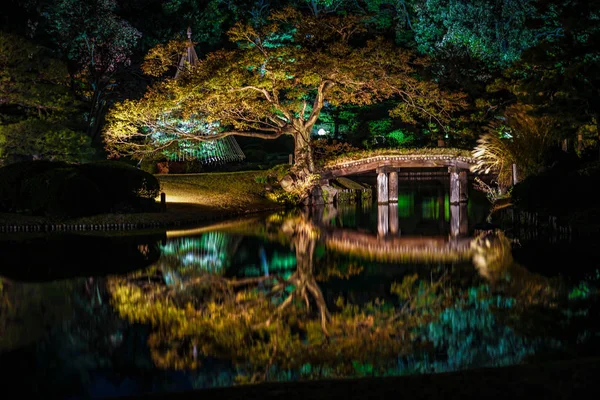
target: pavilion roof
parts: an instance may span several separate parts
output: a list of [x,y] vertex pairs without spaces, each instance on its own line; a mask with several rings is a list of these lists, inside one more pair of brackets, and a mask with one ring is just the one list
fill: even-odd
[[188,66],[194,66],[198,65],[199,59],[195,50],[193,43],[191,39],[192,32],[191,27],[188,27],[187,32],[188,42],[186,51],[181,58],[178,64],[177,70],[175,76],[176,79],[180,72],[184,70]]

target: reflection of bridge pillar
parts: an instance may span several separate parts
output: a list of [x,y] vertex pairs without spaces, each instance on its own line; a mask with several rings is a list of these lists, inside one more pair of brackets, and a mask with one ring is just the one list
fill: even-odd
[[398,201],[398,172],[396,171],[391,171],[389,174],[389,180],[388,178],[389,188],[389,202],[392,203],[397,203]]
[[468,220],[467,203],[463,203],[457,204],[450,204],[450,237],[466,236],[468,233]]
[[465,170],[461,170],[455,167],[449,167],[450,181],[450,204],[456,204],[462,202],[466,202],[468,199],[468,194],[467,173]]
[[398,207],[398,203],[393,203],[389,205],[389,223],[390,233],[393,235],[397,235],[399,231]]
[[388,180],[388,176],[385,170],[378,169],[377,172],[378,173],[377,178],[377,185],[378,191],[377,189],[378,203],[381,204],[387,204],[389,201]]
[[443,231],[444,229],[446,219],[445,218],[445,200],[444,195],[443,188],[439,187],[437,193],[438,216],[440,231]]
[[389,230],[389,206],[385,204],[378,204],[378,236],[383,237],[387,235]]

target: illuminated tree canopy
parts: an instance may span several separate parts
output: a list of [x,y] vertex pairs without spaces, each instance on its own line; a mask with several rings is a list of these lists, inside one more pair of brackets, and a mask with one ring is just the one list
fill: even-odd
[[[272,139],[285,135],[294,136],[296,163],[303,169],[314,172],[314,164],[310,150],[311,133],[326,103],[334,105],[346,104],[367,105],[389,98],[401,100],[391,113],[410,123],[422,117],[442,125],[448,121],[450,112],[460,107],[462,96],[445,93],[434,84],[419,77],[425,61],[381,39],[373,39],[359,46],[354,46],[353,38],[365,30],[360,18],[331,16],[317,17],[305,16],[291,8],[271,15],[269,24],[261,28],[238,24],[229,33],[231,40],[238,44],[238,49],[211,53],[198,66],[176,80],[167,79],[151,88],[141,100],[130,100],[117,104],[109,115],[105,136],[107,149],[113,156],[124,155],[140,156],[156,150],[147,139],[152,129],[158,128],[182,140],[206,141],[234,135]],[[178,124],[168,123],[175,117],[195,118],[203,122],[183,130]],[[148,59],[145,66],[148,73],[159,73],[164,70],[159,58]]]

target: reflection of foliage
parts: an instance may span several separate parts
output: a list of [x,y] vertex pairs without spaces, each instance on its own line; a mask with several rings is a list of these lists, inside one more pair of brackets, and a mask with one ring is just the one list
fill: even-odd
[[473,262],[480,275],[488,281],[494,289],[516,299],[519,306],[539,306],[551,308],[556,307],[558,302],[565,299],[567,292],[566,284],[558,278],[548,278],[530,272],[519,264],[515,263],[512,257],[511,244],[502,231],[497,231],[492,234],[484,234],[472,242]]
[[[570,293],[578,293],[587,289],[580,285],[577,292],[562,290],[567,287],[559,280],[550,280],[527,271],[512,261],[510,242],[501,232],[483,235],[473,242],[472,253],[480,276],[466,278],[451,267],[430,268],[425,275],[405,275],[389,288],[393,296],[357,303],[341,295],[329,296],[333,303],[327,304],[317,282],[347,278],[364,270],[351,261],[339,260],[316,245],[322,233],[305,215],[297,213],[288,218],[278,214],[269,219],[266,227],[257,230],[261,236],[283,243],[287,240],[295,252],[296,268],[269,269],[269,274],[234,277],[208,269],[194,269],[176,286],[165,285],[160,266],[123,277],[111,277],[108,285],[116,311],[128,320],[153,325],[149,343],[154,361],[159,368],[199,369],[204,367],[206,359],[229,360],[232,366],[232,378],[220,373],[213,384],[333,377],[402,374],[409,372],[446,371],[464,368],[518,363],[541,347],[558,343],[553,333],[527,322],[534,316],[554,316]],[[572,313],[561,316],[554,325],[568,324],[580,310],[574,307]],[[283,257],[281,265],[292,266],[288,257]],[[180,264],[172,267],[182,272],[186,267]],[[269,261],[263,253],[263,263]]]
[[497,308],[508,309],[513,306],[514,300],[491,295],[487,286],[473,287],[468,290],[465,297],[451,307],[446,308],[440,315],[438,320],[429,324],[423,331],[423,338],[430,342],[437,348],[445,348],[447,358],[433,362],[430,366],[436,372],[442,372],[473,367],[512,365],[519,363],[527,355],[533,353],[534,349],[531,343],[527,340],[518,336],[512,329],[498,322],[492,311]]
[[259,267],[253,264],[251,265],[246,265],[238,274],[245,277],[254,277],[269,274],[279,274],[286,280],[296,268],[296,258],[294,254],[286,253],[281,254],[275,250],[269,260],[264,250],[261,246],[261,258],[263,265]]
[[[444,295],[435,299],[434,293],[440,294],[441,282],[445,277],[431,285],[426,281],[414,286],[414,279],[409,279],[397,286],[404,296],[401,308],[378,300],[363,306],[351,304],[340,298],[336,301],[337,311],[329,316],[327,326],[328,338],[323,329],[321,318],[311,318],[310,310],[303,301],[292,301],[287,308],[281,308],[281,298],[274,290],[287,287],[274,276],[271,291],[255,291],[252,284],[257,282],[268,283],[267,279],[251,279],[228,280],[204,272],[196,283],[201,286],[204,301],[200,302],[188,297],[175,296],[161,285],[142,288],[134,284],[144,279],[130,280],[112,277],[110,285],[114,303],[121,315],[133,321],[150,323],[156,328],[149,341],[155,361],[160,367],[197,368],[202,364],[202,357],[209,356],[234,360],[239,375],[249,374],[249,380],[262,380],[272,374],[276,377],[288,370],[296,370],[306,377],[327,376],[348,376],[361,375],[356,366],[368,364],[380,374],[396,363],[389,355],[408,353],[412,348],[412,329],[431,321],[446,301]],[[297,280],[307,278],[298,274]]]
[[[9,282],[0,277],[3,287],[0,291],[0,352],[11,350],[33,343],[43,335],[46,326],[54,324],[69,316],[72,311],[72,306],[70,300],[70,293],[73,288],[71,283],[57,282],[38,284],[22,284]],[[52,303],[52,308],[46,305]]]
[[318,271],[315,277],[317,281],[327,281],[331,279],[349,279],[352,277],[360,275],[364,270],[364,266],[354,262],[335,262],[332,256],[330,261],[329,257],[325,262],[319,263]]
[[[133,274],[127,278],[111,278],[109,285],[115,306],[120,314],[130,320],[152,324],[155,330],[149,341],[155,362],[161,367],[198,368],[206,356],[233,360],[239,375],[249,377],[238,379],[262,380],[294,370],[310,376],[344,376],[360,374],[365,363],[381,373],[394,365],[394,361],[385,355],[405,353],[412,349],[412,329],[432,320],[447,300],[442,283],[448,278],[443,273],[436,282],[424,281],[417,285],[412,277],[396,287],[400,306],[378,300],[361,307],[339,298],[334,313],[328,309],[314,273],[313,256],[319,231],[301,215],[288,219],[272,219],[271,224],[287,237],[296,253],[296,270],[290,274],[284,271],[260,277],[229,278],[206,269],[196,270],[177,286],[167,286],[162,279],[156,280],[156,268]],[[353,265],[341,264],[345,270],[335,274],[331,265],[324,272],[319,270],[319,277],[346,276],[358,272]]]
[[510,308],[495,308],[494,313],[503,324],[511,327],[522,336],[540,338],[536,346],[540,347],[547,346],[556,349],[562,347],[568,348],[572,345],[583,346],[594,337],[589,329],[583,332],[578,324],[587,325],[583,318],[589,318],[588,314],[598,299],[599,290],[590,282],[585,281],[570,285],[559,277],[548,278],[531,272],[513,261],[509,242],[502,232],[496,232],[492,235],[481,236],[474,244],[474,263],[480,274],[490,282],[489,289],[495,293],[500,293],[514,301]]
[[166,264],[172,264],[189,269],[194,268],[198,268],[209,272],[222,273],[227,266],[228,258],[228,249],[232,242],[232,237],[226,234],[219,232],[208,232],[199,237],[193,238],[186,238],[170,240],[166,244],[161,246],[162,257],[161,260]]

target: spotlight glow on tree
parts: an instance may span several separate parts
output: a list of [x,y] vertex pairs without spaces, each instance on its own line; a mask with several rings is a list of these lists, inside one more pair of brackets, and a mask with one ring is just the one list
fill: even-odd
[[[209,123],[195,115],[191,115],[187,118],[172,117],[168,112],[157,121],[156,126],[143,128],[153,133],[147,139],[158,149],[162,149],[162,154],[168,159],[172,161],[198,160],[203,163],[209,164],[214,163],[220,163],[243,160],[245,156],[235,139],[231,136],[210,141],[200,141],[180,140],[180,136],[169,133],[169,126],[174,126],[180,131],[194,134],[210,136],[218,132],[219,123]],[[188,69],[197,66],[199,60],[191,39],[192,29],[188,27],[187,33],[188,39],[185,45],[185,50],[178,63],[175,78]],[[147,58],[151,60],[160,53],[155,50],[150,52]],[[169,47],[179,52],[179,43],[172,43]]]
[[[391,98],[401,100],[391,113],[409,123],[421,118],[442,125],[448,121],[450,112],[461,107],[463,96],[442,92],[435,84],[421,79],[419,74],[426,62],[406,50],[398,48],[382,39],[375,39],[358,46],[350,42],[351,38],[365,29],[359,16],[306,16],[291,8],[271,14],[269,24],[261,28],[238,24],[228,34],[238,48],[211,53],[195,67],[185,70],[175,79],[167,79],[153,86],[142,99],[126,101],[115,106],[109,115],[105,136],[107,150],[114,156],[127,155],[139,157],[157,150],[147,140],[156,130],[175,137],[180,141],[210,141],[233,135],[272,139],[288,134],[294,138],[296,171],[305,176],[315,170],[310,144],[312,131],[326,102],[336,106],[344,104],[367,105]],[[189,130],[175,121],[193,116],[214,125],[216,132],[210,136],[200,129]],[[146,65],[146,71],[158,75],[164,73],[163,58],[155,55]]]

